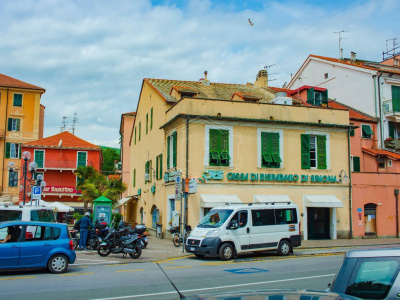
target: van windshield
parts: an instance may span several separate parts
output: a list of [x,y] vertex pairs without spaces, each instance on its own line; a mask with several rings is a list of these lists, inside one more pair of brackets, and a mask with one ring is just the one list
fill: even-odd
[[51,222],[55,222],[54,218],[54,214],[52,210],[32,210],[31,213],[31,221]]
[[204,228],[216,228],[222,226],[232,213],[234,211],[231,209],[215,209],[210,211],[209,211],[205,217],[201,220],[197,227]]

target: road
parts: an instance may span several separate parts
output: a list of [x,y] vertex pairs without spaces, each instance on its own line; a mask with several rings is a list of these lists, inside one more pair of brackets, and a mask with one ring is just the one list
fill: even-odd
[[270,253],[241,257],[233,261],[223,262],[216,259],[198,259],[192,256],[168,260],[156,263],[152,262],[140,263],[127,260],[129,263],[100,264],[96,257],[91,261],[87,260],[85,265],[79,264],[71,265],[67,273],[57,275],[51,274],[44,270],[9,272],[0,272],[0,288],[2,300],[11,299],[15,300],[20,299],[116,299],[173,299],[180,298],[169,280],[173,282],[180,292],[186,296],[198,294],[245,290],[255,290],[285,288],[324,290],[332,279],[343,258],[343,254],[329,253],[294,255],[283,258]]

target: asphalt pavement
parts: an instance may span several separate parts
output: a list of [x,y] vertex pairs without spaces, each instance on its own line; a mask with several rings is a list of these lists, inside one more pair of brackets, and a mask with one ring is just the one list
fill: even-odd
[[[183,250],[183,246],[175,247],[171,239],[160,239],[153,236],[148,236],[149,243],[146,249],[142,249],[142,255],[137,259],[133,259],[128,256],[124,259],[122,254],[111,254],[106,257],[102,257],[97,254],[97,251],[91,250],[81,251],[77,251],[77,258],[76,265],[83,265],[107,264],[126,263],[137,263],[163,261],[177,258],[185,256],[189,256],[193,255]],[[386,238],[384,239],[348,239],[326,240],[303,240],[301,246],[294,249],[294,255],[316,254],[325,253],[343,253],[353,248],[368,247],[400,247],[400,238]]]

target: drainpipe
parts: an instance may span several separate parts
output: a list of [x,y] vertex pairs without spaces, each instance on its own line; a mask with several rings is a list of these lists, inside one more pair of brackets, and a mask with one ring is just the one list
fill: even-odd
[[353,231],[352,212],[352,181],[351,162],[351,155],[350,148],[351,150],[350,143],[350,136],[351,126],[349,126],[348,135],[348,153],[349,171],[349,212],[350,216],[349,217],[350,229],[349,236],[351,240],[353,237]]
[[[189,152],[188,154],[189,148],[189,121],[190,117],[188,115],[186,122],[186,178],[188,178],[188,174],[189,174],[188,170],[189,162]],[[182,232],[186,232],[186,209],[187,211],[189,193],[184,192],[185,197],[183,197],[184,199],[184,206],[182,215],[183,221],[183,227],[184,225]],[[182,252],[186,251],[185,250],[185,240],[183,237],[183,245]]]
[[382,75],[382,71],[378,77],[378,83],[377,81],[378,87],[378,92],[379,106],[379,110],[380,128],[380,149],[383,149],[383,122],[381,112],[382,107],[381,104],[380,86],[380,78]]
[[374,94],[375,110],[375,116],[378,116],[378,107],[377,98],[377,94],[376,79],[377,75],[372,75],[373,80],[374,84]]
[[398,199],[399,189],[394,189],[394,193],[396,202],[396,237],[399,238],[399,222],[398,205]]
[[6,137],[8,120],[7,115],[8,107],[9,89],[10,88],[7,88],[6,103],[5,120],[4,138],[3,153],[3,164],[2,181],[2,189],[1,193],[3,194],[4,190],[4,173],[6,168],[5,166],[5,162],[6,144]]

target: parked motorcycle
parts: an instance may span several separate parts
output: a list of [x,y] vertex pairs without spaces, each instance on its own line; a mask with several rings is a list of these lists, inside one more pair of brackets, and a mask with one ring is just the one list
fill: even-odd
[[71,236],[71,240],[73,241],[74,249],[77,249],[79,245],[80,236],[78,235],[79,231],[76,229],[72,229],[69,231]]
[[135,259],[140,257],[141,253],[141,249],[140,240],[137,234],[133,233],[128,235],[128,228],[123,228],[119,227],[118,229],[111,229],[100,245],[97,251],[99,255],[103,257],[107,256],[112,253],[115,254],[120,253],[124,253],[124,259],[128,253],[130,257]]
[[[91,249],[96,250],[100,244],[101,241],[99,237],[96,232],[96,229],[89,229],[87,238],[86,247],[87,248]],[[79,231],[75,225],[74,229],[70,230],[71,237],[74,245],[74,249],[76,249],[79,247],[80,235],[80,233],[78,236]]]
[[147,236],[143,235],[146,230],[146,229],[145,225],[139,224],[137,224],[134,229],[130,229],[130,225],[129,227],[128,234],[137,234],[139,239],[140,239],[142,249],[144,249],[146,248],[148,244],[148,240]]

